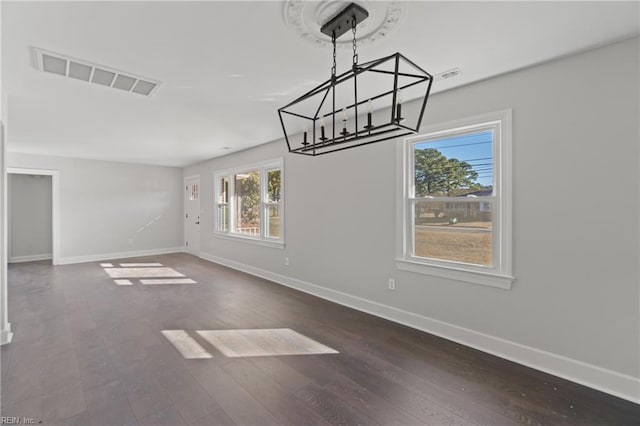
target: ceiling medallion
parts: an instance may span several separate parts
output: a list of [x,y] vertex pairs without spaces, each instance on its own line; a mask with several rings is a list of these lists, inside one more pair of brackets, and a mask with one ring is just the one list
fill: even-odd
[[[406,14],[407,2],[403,2],[394,0],[385,2],[377,1],[358,0],[354,1],[326,0],[318,2],[311,2],[303,0],[284,0],[283,5],[283,19],[287,27],[291,29],[297,36],[319,47],[327,47],[332,45],[331,38],[320,31],[321,26],[351,3],[355,3],[368,11],[369,15],[367,20],[358,25],[358,45],[368,44],[385,37],[396,28]],[[351,40],[345,40],[336,42],[338,48],[351,48]]]

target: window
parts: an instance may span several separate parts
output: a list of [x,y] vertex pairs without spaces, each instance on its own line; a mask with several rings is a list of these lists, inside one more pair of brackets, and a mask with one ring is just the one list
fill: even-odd
[[424,134],[406,139],[402,147],[402,169],[401,229],[399,241],[397,265],[400,269],[504,288],[511,287],[511,184],[510,180],[511,152],[510,130],[511,112],[508,110],[434,127]]
[[222,176],[217,179],[219,180],[218,184],[217,209],[217,230],[221,232],[227,232],[229,228],[229,180],[228,176]]
[[260,242],[261,244],[281,246],[284,242],[283,233],[282,210],[282,183],[283,167],[281,159],[247,167],[220,172],[215,175],[216,222],[216,233],[225,236],[243,238]]
[[197,183],[195,183],[191,185],[191,190],[189,194],[189,200],[191,201],[198,200],[199,192],[199,188]]

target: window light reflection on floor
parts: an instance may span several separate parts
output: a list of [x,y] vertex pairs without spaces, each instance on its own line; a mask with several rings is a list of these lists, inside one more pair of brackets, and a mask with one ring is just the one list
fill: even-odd
[[125,268],[130,267],[160,267],[164,266],[160,263],[120,263],[120,266]]
[[322,354],[335,354],[339,352],[286,327],[285,329],[260,329],[238,330],[197,330],[198,334],[227,357],[245,357]]
[[112,278],[149,278],[160,277],[164,278],[171,277],[184,277],[184,275],[171,268],[165,267],[146,267],[141,268],[105,268],[104,271]]
[[185,359],[205,359],[212,358],[212,355],[208,352],[184,330],[162,330],[162,333],[167,339],[181,354]]
[[188,278],[184,278],[182,279],[141,279],[140,282],[145,285],[159,285],[180,284],[194,284],[197,282]]
[[133,285],[133,284],[130,280],[126,279],[115,279],[114,282],[115,284],[120,286],[127,285]]

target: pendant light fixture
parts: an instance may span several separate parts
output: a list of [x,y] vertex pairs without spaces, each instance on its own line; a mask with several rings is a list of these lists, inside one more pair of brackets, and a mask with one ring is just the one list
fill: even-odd
[[[352,2],[321,28],[321,32],[331,38],[333,49],[333,62],[331,78],[278,110],[279,115],[289,152],[314,156],[417,133],[420,126],[433,80],[432,76],[400,53],[363,63],[358,63],[356,27],[368,17],[368,11]],[[337,74],[336,55],[336,39],[350,31],[353,36],[353,59],[351,69],[341,74]]]

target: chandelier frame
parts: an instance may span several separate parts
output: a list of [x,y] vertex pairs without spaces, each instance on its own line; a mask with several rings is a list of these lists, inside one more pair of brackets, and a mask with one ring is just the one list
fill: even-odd
[[[331,34],[333,45],[333,65],[329,79],[279,109],[278,113],[289,152],[304,155],[315,156],[392,139],[417,133],[421,124],[433,81],[433,76],[398,52],[382,58],[359,64],[356,48],[356,25],[367,17],[368,13],[358,5],[352,3],[321,28],[322,33]],[[350,30],[353,32],[353,63],[351,69],[336,76],[336,38]],[[358,98],[358,81],[369,73],[391,75],[394,83],[378,94],[362,98]],[[426,84],[425,92],[419,91],[421,99],[417,101],[419,112],[413,126],[403,121],[401,91],[420,84]],[[386,118],[380,122],[381,113],[376,115],[377,125],[372,123],[371,102],[391,95],[390,111]],[[305,129],[311,126],[311,135],[306,129],[303,134],[302,141],[294,144],[294,138],[288,134],[285,121],[292,118],[303,120]],[[353,94],[351,100],[336,110],[336,88],[342,84],[348,84],[349,80],[353,80]],[[319,105],[310,113],[295,112],[295,107],[317,96],[321,98]],[[351,132],[347,128],[347,116],[350,112],[354,118]],[[331,102],[330,112],[322,112],[326,102]],[[365,103],[370,104],[366,117],[362,115]],[[410,67],[411,72],[400,71],[401,64]],[[343,113],[342,121],[338,116]],[[327,119],[329,126],[324,126]],[[365,120],[367,125],[361,125]],[[340,132],[341,121],[343,126]]]

